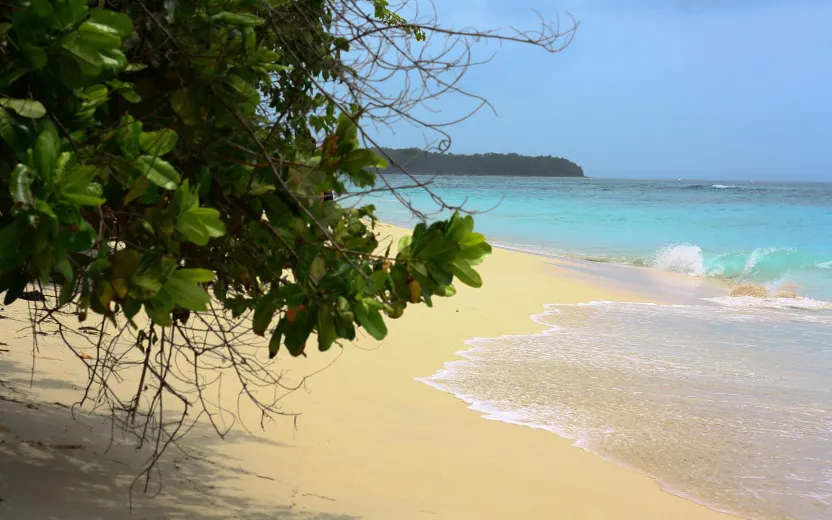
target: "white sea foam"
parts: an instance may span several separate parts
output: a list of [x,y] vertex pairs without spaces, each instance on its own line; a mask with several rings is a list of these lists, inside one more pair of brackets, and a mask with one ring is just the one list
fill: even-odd
[[663,247],[658,250],[651,260],[650,265],[655,268],[677,273],[695,276],[706,276],[703,251],[699,246],[692,244],[672,244]]
[[552,327],[539,334],[472,339],[458,360],[447,363],[439,373],[419,381],[453,394],[488,419],[548,430],[604,457],[656,477],[666,489],[722,509],[741,511],[759,518],[797,517],[816,520],[831,512],[827,498],[832,488],[819,477],[829,464],[811,458],[832,450],[825,421],[832,404],[822,381],[832,373],[832,361],[825,347],[832,339],[832,318],[824,314],[781,311],[799,304],[814,309],[820,305],[798,298],[769,299],[771,309],[760,305],[760,298],[709,299],[718,305],[669,305],[599,301],[567,305],[548,305],[545,312],[533,317],[535,322]]
[[832,310],[832,302],[800,297],[792,298],[784,298],[780,297],[768,298],[759,298],[751,296],[745,296],[737,297],[725,296],[723,297],[703,298],[703,300],[712,302],[723,306],[735,308],[761,308],[791,310]]
[[717,189],[731,189],[738,188],[738,186],[732,185],[715,184],[710,187]]

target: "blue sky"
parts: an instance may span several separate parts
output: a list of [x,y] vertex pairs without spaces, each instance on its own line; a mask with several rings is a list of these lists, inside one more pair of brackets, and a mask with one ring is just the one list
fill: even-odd
[[[536,22],[532,8],[551,18],[568,10],[581,22],[573,44],[554,56],[534,48],[516,45],[486,46],[478,51],[482,56],[496,49],[495,60],[468,72],[462,86],[489,99],[499,115],[486,111],[449,129],[453,153],[496,152],[564,156],[582,165],[589,176],[680,177],[832,180],[832,0],[436,0],[441,22],[456,27],[500,28],[512,25],[532,28]],[[394,133],[381,132],[379,142],[390,147],[421,146],[436,136],[399,124]],[[432,104],[441,114],[429,116],[438,121],[459,112],[462,100],[450,97]]]

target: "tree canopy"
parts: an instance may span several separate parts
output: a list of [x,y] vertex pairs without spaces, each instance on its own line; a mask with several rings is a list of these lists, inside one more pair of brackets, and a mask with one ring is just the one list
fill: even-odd
[[492,153],[466,155],[426,151],[417,148],[395,149],[384,148],[383,154],[413,174],[448,175],[513,176],[542,177],[584,177],[583,168],[577,164],[565,158],[546,156],[525,156],[513,153],[506,154]]
[[[413,107],[444,92],[460,93],[455,81],[441,76],[471,63],[469,42],[491,36],[559,51],[561,33],[549,29],[508,35],[448,30],[424,21],[416,12],[393,8],[384,0],[13,0],[0,3],[0,291],[7,305],[22,297],[34,302],[33,330],[51,323],[90,373],[86,399],[94,383],[116,416],[159,418],[155,430],[164,444],[176,437],[162,418],[161,400],[170,395],[188,409],[204,407],[198,370],[228,368],[242,381],[242,391],[267,413],[278,409],[252,392],[252,387],[277,385],[280,379],[258,360],[285,351],[293,356],[306,355],[312,342],[322,352],[363,332],[377,340],[387,336],[386,320],[399,318],[410,304],[432,305],[434,297],[454,296],[456,281],[477,288],[483,283],[475,268],[492,250],[470,216],[458,213],[446,220],[419,224],[392,249],[379,247],[373,206],[353,207],[337,202],[348,186],[369,190],[384,188],[378,173],[390,164],[369,140],[361,125],[405,119],[416,123]],[[136,394],[124,396],[107,382],[110,375],[128,361],[141,372]],[[435,90],[398,91],[390,96],[382,86],[393,73],[412,73]],[[80,353],[70,332],[93,320],[98,334],[94,359]],[[435,35],[464,43],[456,55],[440,44],[433,61],[423,56]],[[241,330],[265,338],[261,348],[244,350]],[[195,375],[170,374],[176,363],[191,363]],[[333,191],[335,201],[321,195]]]

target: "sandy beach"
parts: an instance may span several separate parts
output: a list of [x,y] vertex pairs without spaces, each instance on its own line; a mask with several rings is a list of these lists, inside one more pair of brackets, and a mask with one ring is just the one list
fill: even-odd
[[[480,268],[485,284],[479,291],[460,286],[456,297],[438,300],[434,309],[410,308],[402,320],[391,322],[388,339],[379,344],[368,338],[325,354],[312,352],[308,358],[280,360],[290,379],[321,370],[284,402],[285,411],[302,413],[259,426],[260,419],[249,407],[241,406],[242,422],[222,441],[208,426],[195,428],[160,464],[161,484],[154,478],[148,494],[142,494],[143,480],[132,495],[133,514],[128,513],[128,491],[147,454],[118,439],[108,451],[111,433],[107,422],[76,409],[74,420],[68,407],[79,400],[84,375],[50,338],[43,338],[32,375],[32,339],[26,335],[26,302],[3,309],[0,369],[0,516],[3,520],[148,518],[343,519],[509,518],[536,519],[703,519],[732,518],[661,490],[654,480],[572,446],[570,441],[548,432],[484,419],[459,400],[416,380],[433,374],[472,338],[537,332],[542,328],[529,318],[547,303],[569,303],[596,300],[635,300],[640,298],[544,258],[498,249]],[[381,225],[382,234],[398,234],[395,228]]]

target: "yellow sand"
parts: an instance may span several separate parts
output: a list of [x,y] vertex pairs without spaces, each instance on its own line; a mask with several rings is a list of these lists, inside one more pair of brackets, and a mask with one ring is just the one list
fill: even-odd
[[[78,375],[64,365],[69,362],[41,349],[33,390],[25,389],[31,344],[18,322],[2,329],[9,352],[0,352],[0,397],[0,481],[0,519],[186,518],[419,519],[713,519],[729,517],[662,491],[653,480],[605,461],[548,432],[483,419],[457,399],[413,379],[432,375],[472,338],[536,332],[542,328],[528,319],[546,303],[565,303],[603,299],[633,299],[632,295],[617,294],[537,257],[499,250],[480,268],[486,285],[478,291],[461,287],[456,297],[437,301],[435,309],[410,308],[403,319],[391,323],[389,338],[380,345],[365,339],[345,349],[333,365],[314,377],[285,403],[285,410],[302,412],[295,430],[291,418],[280,419],[253,434],[237,433],[220,442],[207,428],[194,430],[184,443],[189,453],[173,451],[162,466],[165,479],[161,494],[154,499],[134,495],[134,515],[126,514],[127,489],[143,458],[132,449],[118,445],[103,455],[110,435],[104,424],[83,416],[73,423],[66,408],[42,402],[77,402],[77,390],[65,383]],[[281,361],[281,366],[295,373],[309,373],[333,360],[339,353],[311,353],[307,359]],[[244,424],[259,429],[259,419],[244,408]]]

